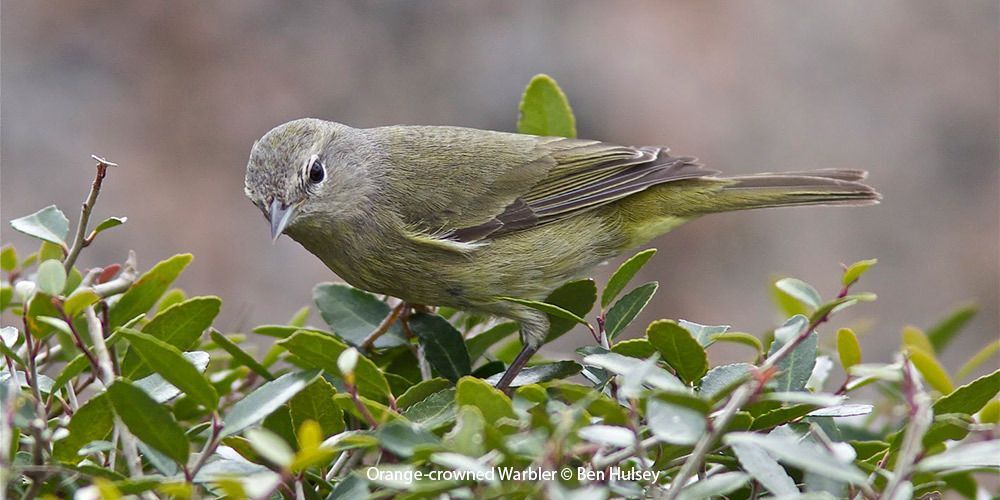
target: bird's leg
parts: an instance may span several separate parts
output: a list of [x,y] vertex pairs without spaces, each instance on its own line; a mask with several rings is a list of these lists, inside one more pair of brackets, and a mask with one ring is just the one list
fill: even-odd
[[399,318],[402,313],[410,307],[406,302],[400,302],[378,326],[375,330],[366,337],[359,346],[362,351],[370,351],[377,339],[388,331],[391,327]]
[[520,352],[509,366],[495,387],[509,396],[511,389],[510,384],[513,382],[517,375],[524,367],[533,355],[537,352],[538,348],[526,343]]

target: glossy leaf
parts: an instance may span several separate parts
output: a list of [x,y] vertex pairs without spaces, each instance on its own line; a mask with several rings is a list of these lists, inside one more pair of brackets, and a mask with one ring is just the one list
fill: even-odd
[[764,449],[754,444],[737,442],[732,444],[732,449],[739,461],[742,468],[769,491],[776,496],[785,495],[795,495],[799,493],[794,481],[780,464]]
[[879,261],[876,259],[869,259],[855,262],[846,268],[843,274],[842,283],[845,286],[849,286],[859,279],[859,278]]
[[101,299],[90,287],[76,289],[63,303],[63,309],[65,313],[69,318],[73,318],[84,311],[86,307],[93,305]]
[[532,78],[524,92],[519,107],[520,114],[517,125],[518,133],[545,136],[576,137],[576,131],[575,118],[565,95],[554,80],[549,75],[539,74]]
[[409,318],[408,323],[411,332],[416,335],[423,348],[428,363],[441,375],[454,382],[471,372],[471,362],[462,334],[457,330],[446,320],[440,316],[422,313],[416,313]]
[[[807,338],[798,345],[780,361],[776,365],[781,371],[773,378],[774,390],[787,392],[800,391],[804,389],[812,373],[816,360],[818,345],[818,336],[816,332],[812,332]],[[777,338],[779,334],[777,333],[768,355],[773,355],[784,343]]]
[[[578,363],[571,361],[559,361],[557,362],[537,364],[524,369],[516,375],[510,386],[517,387],[545,382],[550,380],[563,379],[579,373],[582,367]],[[498,373],[485,380],[490,384],[495,386],[499,381],[503,373]]]
[[504,322],[496,325],[487,330],[482,332],[467,340],[466,343],[470,359],[473,363],[477,360],[492,346],[514,333],[518,331],[519,325],[515,322]]
[[145,391],[123,380],[119,380],[112,384],[107,391],[113,405],[115,412],[134,435],[148,445],[164,454],[180,464],[186,463],[189,452],[189,445],[186,435],[167,408],[154,401]]
[[337,392],[331,384],[321,377],[307,386],[289,400],[289,411],[293,427],[298,430],[308,421],[312,421],[318,424],[323,436],[330,436],[343,432],[345,428],[344,415],[340,407],[333,401]]
[[853,484],[863,484],[866,480],[866,475],[851,463],[845,463],[823,448],[802,443],[793,437],[775,434],[765,435],[750,433],[734,432],[723,436],[723,442],[730,445],[741,443],[759,446],[782,462],[800,469],[833,479],[844,481]]
[[587,324],[587,321],[574,313],[555,305],[548,303],[510,297],[501,297],[501,300],[515,303],[529,307],[533,309],[538,310],[554,317],[570,320],[576,323],[583,324]]
[[734,364],[722,365],[714,367],[707,372],[700,382],[700,392],[703,397],[709,398],[715,400],[719,399],[744,381],[748,379],[750,372],[754,369],[753,365],[746,363],[736,363]]
[[59,245],[64,246],[69,229],[69,221],[63,213],[53,204],[30,215],[11,220],[10,224],[15,230],[33,237]]
[[[596,300],[597,290],[594,281],[590,279],[567,282],[555,290],[545,299],[545,303],[553,304],[582,318],[591,311]],[[550,342],[561,336],[573,328],[578,322],[556,316],[551,316],[549,330],[545,342]]]
[[997,370],[960,387],[939,399],[933,404],[933,410],[936,415],[955,413],[971,415],[976,413],[980,410],[993,398],[1000,392],[1000,370]]
[[854,331],[848,328],[840,328],[837,333],[837,348],[840,361],[843,368],[847,371],[851,367],[860,363],[862,359],[862,354],[860,344]]
[[706,423],[705,416],[699,412],[683,406],[666,402],[652,397],[647,403],[646,413],[649,427],[654,436],[667,443],[679,445],[693,445],[706,432]]
[[776,287],[809,308],[809,310],[816,310],[822,303],[822,299],[819,293],[812,286],[805,282],[795,278],[783,278],[774,283]]
[[209,410],[215,410],[219,401],[218,396],[214,388],[195,366],[186,360],[178,349],[150,335],[127,328],[123,328],[118,331],[138,353],[145,363],[169,382]]
[[35,281],[39,291],[53,296],[61,294],[66,284],[67,275],[62,263],[57,260],[45,260],[38,267]]
[[516,419],[510,398],[488,383],[482,380],[469,377],[464,377],[457,382],[455,400],[459,407],[467,405],[475,406],[480,410],[487,421],[494,422],[501,418]]
[[68,424],[69,436],[54,443],[52,453],[56,460],[73,464],[79,463],[84,457],[77,454],[81,447],[93,441],[105,439],[111,432],[114,424],[114,412],[109,398],[105,395],[99,395],[92,398],[81,406],[73,415]]
[[403,416],[410,421],[419,425],[426,429],[433,430],[451,423],[455,419],[456,409],[456,389],[448,388],[430,395],[418,402],[411,405],[403,412]]
[[452,387],[452,383],[448,380],[443,378],[433,378],[428,380],[422,381],[406,390],[396,401],[397,408],[403,410],[435,393]]
[[127,221],[127,217],[108,217],[101,222],[93,229],[91,234],[94,235],[98,234],[104,231],[123,224]]
[[[158,373],[153,374],[133,382],[134,385],[142,389],[154,399],[157,403],[163,403],[172,399],[181,394],[180,389],[171,384]],[[182,352],[184,358],[188,361],[200,372],[204,372],[209,362],[209,357],[208,353],[202,351]]]
[[440,443],[440,438],[419,426],[400,420],[382,426],[376,431],[376,435],[382,447],[397,456],[406,458],[412,456],[417,446]]
[[[583,364],[601,368],[620,375],[624,375],[630,372],[640,360],[611,352],[600,353],[588,355],[583,358]],[[674,375],[660,368],[656,367],[646,375],[644,383],[658,389],[677,392],[688,392],[689,388]]]
[[254,372],[268,380],[275,380],[274,375],[270,371],[242,349],[226,336],[217,331],[213,330],[210,333],[211,339],[221,348],[232,356],[233,360],[240,365],[245,366]]
[[[337,365],[337,360],[341,353],[349,347],[333,336],[316,332],[301,330],[290,337],[277,343],[294,355],[308,367],[321,369],[332,375],[343,377]],[[390,393],[388,382],[383,374],[371,360],[364,356],[359,356],[354,373],[359,393],[364,396],[383,402],[388,401],[387,397]]]
[[658,286],[658,282],[650,282],[640,286],[628,293],[616,302],[611,308],[606,315],[605,322],[605,329],[610,340],[615,338],[628,324],[632,322],[648,303],[657,290]]
[[708,360],[704,349],[691,333],[674,322],[669,320],[657,320],[650,324],[647,329],[646,335],[649,341],[659,352],[663,358],[674,370],[681,379],[690,384],[699,380],[704,376],[708,369]]
[[277,409],[321,376],[321,370],[308,371],[289,373],[282,376],[259,387],[232,406],[223,420],[222,436],[232,435],[258,423]]
[[153,307],[168,288],[193,258],[191,254],[179,254],[160,262],[137,279],[135,283],[124,293],[111,309],[109,320],[109,326],[112,330],[139,315],[147,312]]
[[626,286],[657,251],[656,249],[647,249],[637,253],[622,263],[609,279],[603,291],[601,298],[601,304],[602,308],[608,307],[622,291]]
[[698,500],[723,497],[739,489],[749,480],[749,476],[742,472],[724,472],[712,476],[705,479],[701,479],[694,483],[685,487],[677,498],[680,500]]
[[[345,284],[324,283],[316,286],[313,291],[313,300],[323,319],[334,333],[343,340],[357,347],[391,314],[391,307],[372,294]],[[397,320],[387,332],[375,341],[374,346],[381,349],[405,344],[401,326]]]
[[909,353],[910,360],[930,386],[943,394],[948,394],[954,390],[954,386],[947,372],[933,354],[916,349],[911,349]]

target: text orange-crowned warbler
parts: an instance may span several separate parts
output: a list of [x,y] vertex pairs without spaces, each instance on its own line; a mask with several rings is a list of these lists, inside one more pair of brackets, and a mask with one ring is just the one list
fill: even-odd
[[524,347],[497,385],[504,390],[541,345],[549,327],[546,314],[502,297],[542,300],[556,287],[606,260],[704,214],[755,208],[822,204],[861,205],[876,203],[881,196],[861,181],[866,172],[854,170],[824,170],[722,177],[688,157],[672,156],[662,147],[628,147],[598,141],[527,135],[444,126],[396,126],[362,129],[315,119],[300,119],[275,127],[254,144],[246,172],[245,193],[270,221],[273,239],[285,233],[323,261],[335,273],[355,287],[400,298],[408,304],[443,306],[507,317],[519,321]]

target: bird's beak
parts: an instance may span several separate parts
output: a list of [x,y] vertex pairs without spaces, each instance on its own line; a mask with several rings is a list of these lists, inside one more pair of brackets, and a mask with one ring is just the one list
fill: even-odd
[[297,205],[289,206],[274,198],[270,206],[270,217],[272,241],[276,241],[286,228],[295,215]]

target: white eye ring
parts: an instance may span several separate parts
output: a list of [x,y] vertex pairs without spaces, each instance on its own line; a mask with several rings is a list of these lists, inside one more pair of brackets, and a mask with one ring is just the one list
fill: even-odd
[[307,164],[307,169],[306,176],[310,183],[315,184],[321,183],[326,178],[326,172],[325,165],[319,159],[318,155],[312,155],[312,156]]

